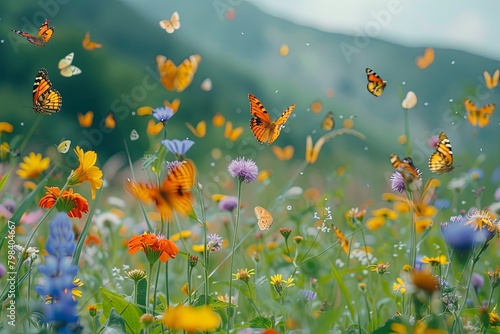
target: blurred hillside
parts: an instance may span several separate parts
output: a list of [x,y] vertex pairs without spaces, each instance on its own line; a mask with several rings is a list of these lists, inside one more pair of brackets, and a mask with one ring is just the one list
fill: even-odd
[[[34,135],[29,150],[43,150],[46,146],[57,144],[62,138],[71,139],[74,145],[85,142],[104,159],[124,150],[123,139],[127,141],[134,161],[146,151],[152,151],[145,130],[149,118],[135,116],[134,111],[141,106],[161,106],[164,100],[182,99],[180,110],[168,125],[168,138],[194,138],[183,122],[210,121],[215,112],[220,112],[237,126],[244,126],[245,132],[237,142],[229,143],[222,137],[223,130],[209,126],[207,137],[193,146],[189,156],[207,165],[212,160],[207,153],[207,147],[221,147],[225,155],[234,157],[244,155],[264,161],[262,169],[284,166],[291,169],[292,162],[277,162],[268,147],[257,144],[248,128],[248,93],[255,93],[275,118],[293,102],[297,106],[276,144],[282,147],[291,144],[295,147],[295,160],[303,159],[306,135],[313,134],[314,141],[325,132],[318,127],[326,112],[333,110],[338,129],[345,118],[354,117],[354,128],[366,135],[366,143],[354,137],[340,137],[325,145],[316,168],[327,165],[332,172],[339,167],[348,167],[355,183],[364,189],[360,200],[387,187],[387,172],[391,170],[388,157],[392,152],[405,156],[405,148],[397,144],[397,137],[404,133],[402,98],[408,90],[414,90],[419,100],[417,107],[410,111],[410,125],[416,164],[428,179],[427,159],[432,150],[425,144],[430,136],[444,129],[452,142],[457,163],[461,165],[455,175],[467,171],[480,153],[497,155],[500,138],[498,111],[489,126],[479,131],[465,122],[462,103],[464,96],[476,97],[477,104],[499,103],[497,94],[488,92],[484,87],[482,72],[500,67],[498,62],[455,50],[435,49],[436,61],[424,71],[416,67],[415,58],[423,54],[425,46],[412,49],[370,38],[363,46],[356,37],[322,32],[265,15],[244,1],[236,7],[234,20],[228,20],[218,2],[150,0],[73,1],[50,8],[51,25],[55,26],[54,38],[43,48],[31,45],[9,30],[18,29],[34,33],[40,24],[44,9],[35,1],[0,1],[0,39],[5,41],[0,45],[0,82],[1,120],[13,123],[16,131],[27,133],[37,116],[31,111],[33,79],[41,67],[47,68],[54,86],[63,95],[63,108],[59,114],[44,118]],[[191,86],[182,93],[167,92],[158,82],[155,57],[161,53],[178,64],[195,52],[203,57]],[[388,83],[383,95],[378,99],[367,92],[365,67],[373,68]],[[82,74],[67,79],[59,75],[56,63],[70,52],[76,52],[73,64],[82,69]],[[175,10],[180,14],[181,28],[171,35],[159,28],[158,21],[168,19]],[[81,129],[75,114],[89,110],[96,113],[92,129]],[[91,32],[91,39],[105,46],[91,52],[82,49],[81,42],[87,30]],[[111,109],[116,112],[118,127],[110,130],[103,127],[102,120]],[[309,112],[311,102],[320,99],[324,109],[319,115]],[[214,88],[209,92],[201,91],[200,84],[206,78],[211,78]],[[287,44],[291,50],[288,56],[282,57],[278,51],[281,44]],[[347,58],[340,47],[348,45],[356,50]],[[142,137],[132,143],[128,137],[134,128]],[[483,165],[488,175],[495,166],[491,160]],[[333,99],[325,96],[328,89],[336,91]],[[350,194],[357,199],[359,189]]]

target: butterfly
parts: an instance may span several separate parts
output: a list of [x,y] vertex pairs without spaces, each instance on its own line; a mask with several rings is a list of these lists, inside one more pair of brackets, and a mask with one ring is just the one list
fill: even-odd
[[46,69],[42,67],[39,71],[35,79],[33,87],[33,110],[37,113],[46,115],[50,115],[53,113],[59,112],[62,106],[62,96],[57,90],[53,89]]
[[471,125],[480,127],[484,127],[488,125],[495,109],[495,104],[489,104],[485,105],[479,109],[478,109],[470,99],[466,98],[464,100],[464,104],[466,112],[467,118]]
[[160,74],[160,78],[163,85],[167,90],[181,92],[187,88],[190,85],[197,70],[198,65],[201,60],[201,55],[195,54],[186,59],[178,66],[175,65],[172,60],[168,59],[162,55],[158,55],[156,59],[158,70]]
[[212,118],[212,124],[216,127],[221,127],[225,122],[225,117],[220,113],[216,113]]
[[111,129],[115,128],[116,126],[116,121],[114,113],[111,111],[110,111],[104,120],[104,124],[106,128]]
[[295,104],[293,104],[285,110],[282,114],[276,121],[272,122],[270,117],[267,111],[259,99],[252,94],[249,94],[250,110],[251,115],[253,116],[250,121],[250,128],[257,140],[261,143],[265,143],[272,144],[279,136],[282,128],[288,119],[295,107]]
[[193,127],[190,123],[186,122],[185,124],[192,133],[196,136],[201,138],[205,136],[206,134],[206,122],[204,121],[200,121],[196,126],[196,128]]
[[444,132],[439,132],[439,142],[436,147],[436,151],[430,156],[428,165],[431,172],[439,174],[445,173],[450,171],[455,167],[451,164],[453,163],[453,156],[451,144],[448,138]]
[[71,65],[74,57],[74,52],[70,52],[65,58],[60,60],[58,64],[58,68],[60,69],[60,74],[65,77],[70,77],[74,75],[77,75],[81,73],[81,70],[77,67],[73,65]]
[[147,123],[147,128],[146,130],[147,134],[155,136],[156,135],[162,131],[164,127],[164,124],[161,122],[157,122],[156,124],[154,120],[149,120],[148,125]]
[[273,222],[273,218],[270,212],[264,208],[260,206],[256,206],[254,209],[254,212],[257,219],[258,227],[262,230],[266,230],[270,228],[272,226]]
[[333,112],[329,111],[325,116],[321,124],[321,128],[324,130],[328,131],[332,130],[335,126],[335,122]]
[[423,56],[420,56],[416,58],[416,64],[418,68],[423,69],[424,69],[431,65],[434,61],[435,53],[434,54],[434,49],[430,48],[426,48]]
[[379,76],[379,75],[369,68],[366,68],[366,72],[368,81],[367,88],[370,93],[377,97],[381,96],[381,95],[383,91],[386,86],[387,82],[382,80]]
[[233,142],[237,140],[243,132],[244,131],[243,127],[241,127],[233,128],[232,122],[227,120],[224,132],[224,137],[231,140]]
[[174,211],[186,215],[192,211],[192,189],[195,183],[196,175],[196,165],[190,160],[186,160],[170,168],[169,172],[159,187],[150,184],[133,181],[129,181],[125,186],[130,193],[143,202],[154,202],[160,214],[170,220],[173,218]]
[[180,18],[178,13],[176,10],[171,16],[170,20],[163,20],[159,22],[160,27],[166,30],[167,33],[171,34],[176,30],[180,28]]
[[348,254],[349,250],[349,242],[348,240],[342,232],[334,225],[332,225],[333,230],[338,240],[343,251],[347,254]]
[[422,175],[419,169],[414,166],[413,161],[411,157],[406,157],[401,160],[397,154],[390,154],[390,161],[393,166],[403,177],[405,183],[410,184],[420,190],[422,184],[421,175]]
[[69,140],[63,140],[65,141],[61,141],[59,145],[58,143],[57,149],[59,152],[64,154],[68,152],[70,148],[71,144],[71,141]]
[[93,42],[90,39],[90,32],[87,32],[82,42],[82,45],[85,50],[91,51],[97,48],[102,48],[103,45],[101,43]]
[[486,86],[488,89],[492,89],[496,87],[498,84],[500,76],[500,70],[498,69],[496,69],[492,77],[487,71],[484,71],[483,73],[484,77]]
[[47,18],[44,22],[40,27],[37,36],[34,36],[30,34],[21,31],[15,30],[11,30],[11,31],[24,37],[31,43],[38,46],[45,46],[45,45],[51,38],[54,32],[54,27],[50,26],[50,19]]
[[289,160],[293,157],[294,153],[294,147],[291,145],[289,145],[283,148],[276,146],[272,146],[272,150],[276,157],[280,160]]
[[206,78],[201,84],[200,87],[202,90],[207,92],[211,90],[212,88],[212,82],[210,78]]
[[92,111],[88,111],[87,113],[83,114],[79,112],[77,114],[78,119],[80,126],[85,127],[87,127],[86,128],[91,126],[93,122],[93,118],[94,114]]

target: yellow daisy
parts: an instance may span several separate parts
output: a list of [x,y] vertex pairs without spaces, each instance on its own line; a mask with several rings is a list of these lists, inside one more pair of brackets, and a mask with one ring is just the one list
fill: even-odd
[[50,162],[50,158],[48,157],[43,158],[41,153],[34,154],[32,151],[29,155],[24,157],[22,163],[20,163],[20,169],[16,172],[21,178],[26,179],[35,179],[39,177],[42,172],[49,168]]

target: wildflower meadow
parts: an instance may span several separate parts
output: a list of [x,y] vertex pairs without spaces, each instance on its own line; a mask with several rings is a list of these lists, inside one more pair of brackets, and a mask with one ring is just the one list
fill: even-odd
[[[27,1],[21,4],[10,0],[0,4],[1,52],[7,60],[1,65],[0,98],[5,105],[0,114],[0,333],[241,333],[394,333],[500,333],[500,252],[500,200],[499,117],[495,112],[500,74],[498,61],[428,42],[412,47],[384,42],[385,33],[416,4],[390,1],[380,2],[355,33],[342,35],[304,26],[300,19],[285,21],[285,13],[250,1],[224,0],[203,3],[167,1]],[[310,9],[327,11],[338,6],[319,2]]]

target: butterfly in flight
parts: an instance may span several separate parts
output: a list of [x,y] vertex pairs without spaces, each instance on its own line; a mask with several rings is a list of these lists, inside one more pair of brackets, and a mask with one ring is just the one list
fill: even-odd
[[51,38],[54,32],[54,27],[50,26],[50,19],[47,18],[44,22],[40,27],[37,36],[34,36],[25,32],[20,31],[16,30],[11,30],[11,31],[24,37],[31,43],[38,46],[45,46],[45,45]]
[[369,68],[366,68],[366,72],[368,81],[367,88],[370,93],[377,97],[381,96],[381,95],[383,91],[386,86],[387,82],[382,80],[379,75]]
[[93,42],[90,39],[90,32],[87,32],[85,36],[83,42],[82,40],[82,45],[85,50],[91,51],[97,48],[102,48],[103,45],[101,43]]
[[50,115],[53,113],[59,112],[62,106],[62,96],[57,90],[53,89],[46,69],[42,67],[39,71],[35,79],[33,87],[33,110],[37,113],[46,115]]
[[110,111],[104,120],[104,124],[106,128],[110,129],[114,129],[116,126],[116,119],[114,113],[111,111]]
[[64,154],[68,152],[70,148],[71,144],[71,141],[69,140],[64,140],[59,143],[61,144],[58,144],[57,149],[59,152]]
[[154,202],[160,214],[168,219],[172,219],[175,211],[186,215],[192,211],[192,189],[195,183],[196,175],[196,168],[194,163],[190,160],[186,160],[173,167],[172,166],[160,187],[145,183],[130,181],[126,184],[126,188],[130,193],[143,202]]
[[177,11],[171,15],[171,16],[170,20],[163,20],[159,22],[160,27],[166,31],[167,33],[171,34],[176,30],[180,28],[180,17]]
[[262,230],[266,230],[270,228],[272,226],[273,222],[273,218],[270,212],[264,208],[260,206],[256,206],[254,209],[254,212],[257,219],[258,227]]
[[470,99],[466,98],[464,100],[464,104],[466,112],[467,119],[471,125],[480,127],[484,127],[488,125],[490,121],[491,116],[492,116],[496,106],[492,102],[491,104],[487,104],[478,109]]
[[156,59],[158,70],[160,74],[160,78],[163,85],[167,90],[172,91],[181,92],[187,88],[190,85],[197,70],[198,65],[202,59],[200,55],[196,54],[186,59],[178,66],[175,65],[172,60],[168,59],[162,55],[158,55]]
[[453,164],[453,156],[451,144],[448,138],[444,132],[439,132],[439,141],[436,147],[436,151],[430,156],[428,165],[431,172],[439,174],[445,173],[450,171],[454,168]]
[[500,77],[500,70],[498,69],[496,69],[492,76],[486,71],[483,72],[484,77],[486,86],[488,89],[492,89],[496,87],[498,84]]
[[321,128],[324,130],[328,131],[332,130],[335,126],[335,122],[333,112],[329,111],[325,116],[321,124]]
[[60,74],[65,77],[71,77],[71,76],[80,74],[82,71],[77,67],[73,65],[71,65],[74,57],[74,53],[72,52],[65,57],[65,58],[60,60],[58,64],[58,67],[60,71]]
[[282,128],[288,119],[295,107],[295,104],[293,104],[285,110],[277,120],[273,122],[270,117],[266,109],[260,101],[252,94],[248,95],[250,102],[250,114],[253,116],[250,121],[250,128],[257,140],[261,143],[265,143],[272,144],[279,136]]
[[422,184],[421,173],[419,169],[414,166],[413,161],[411,157],[406,157],[401,160],[397,154],[390,154],[390,161],[393,166],[403,177],[405,183],[420,189]]

